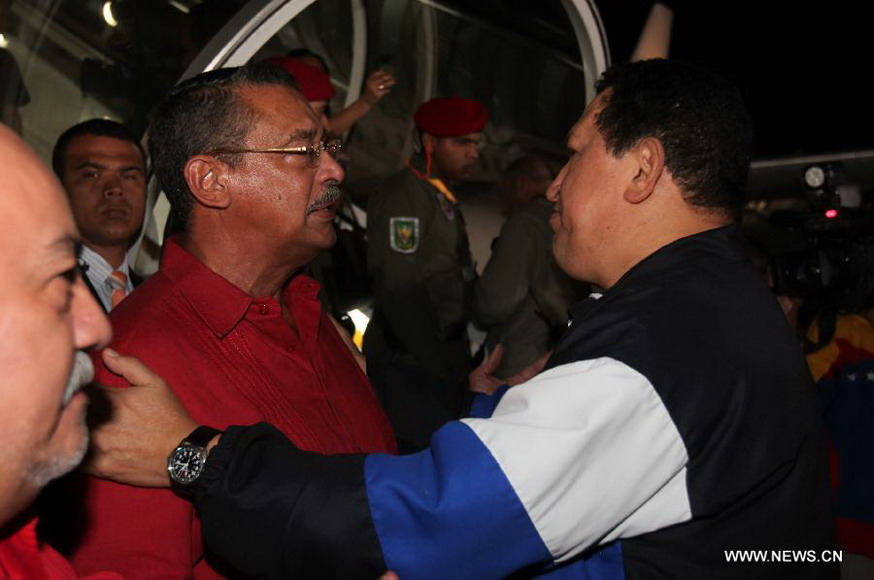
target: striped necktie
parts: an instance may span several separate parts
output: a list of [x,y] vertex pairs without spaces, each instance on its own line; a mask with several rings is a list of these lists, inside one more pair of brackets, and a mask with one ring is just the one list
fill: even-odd
[[122,272],[118,270],[114,270],[109,275],[106,280],[112,289],[110,297],[112,308],[116,307],[127,297],[127,276]]

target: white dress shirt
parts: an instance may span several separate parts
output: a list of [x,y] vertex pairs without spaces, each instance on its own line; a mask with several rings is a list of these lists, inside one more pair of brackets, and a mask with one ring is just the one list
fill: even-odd
[[[80,257],[88,267],[84,272],[92,286],[96,291],[105,310],[108,312],[112,309],[111,296],[113,289],[107,280],[110,274],[114,269],[105,259],[96,252],[86,246],[82,246]],[[127,255],[118,270],[125,274],[127,278],[126,290],[129,294],[133,289]]]

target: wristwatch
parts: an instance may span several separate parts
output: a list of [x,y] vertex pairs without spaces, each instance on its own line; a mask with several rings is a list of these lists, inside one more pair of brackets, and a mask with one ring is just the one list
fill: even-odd
[[172,488],[176,491],[188,494],[202,474],[206,463],[207,455],[206,446],[215,436],[221,434],[220,430],[206,426],[200,426],[184,439],[180,443],[169,455],[167,461],[167,469]]

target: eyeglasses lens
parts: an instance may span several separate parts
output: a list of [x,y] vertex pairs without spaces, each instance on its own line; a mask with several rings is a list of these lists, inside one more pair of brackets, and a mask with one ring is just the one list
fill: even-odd
[[340,140],[331,140],[333,141],[314,143],[307,148],[306,155],[306,162],[311,167],[318,167],[320,160],[321,152],[326,151],[333,159],[337,157],[342,147]]

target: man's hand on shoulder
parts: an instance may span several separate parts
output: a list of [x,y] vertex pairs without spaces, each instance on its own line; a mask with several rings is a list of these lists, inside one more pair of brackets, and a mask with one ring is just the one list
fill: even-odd
[[102,352],[103,362],[109,370],[127,380],[134,388],[119,389],[93,385],[89,393],[92,399],[106,404],[107,411],[98,424],[92,425],[90,454],[84,468],[90,474],[122,483],[150,487],[167,487],[169,483],[167,471],[167,457],[180,441],[198,426],[188,415],[175,395],[162,379],[136,358],[121,355],[109,348]]

